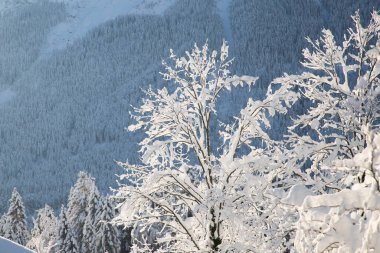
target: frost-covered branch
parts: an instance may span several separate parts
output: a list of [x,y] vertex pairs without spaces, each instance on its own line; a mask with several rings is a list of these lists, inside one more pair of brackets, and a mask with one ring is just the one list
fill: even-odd
[[[228,69],[232,63],[228,58],[228,44],[224,42],[219,53],[215,51],[210,52],[207,43],[201,48],[195,47],[183,57],[178,57],[171,51],[170,62],[163,62],[165,69],[163,76],[169,87],[155,91],[149,89],[141,106],[135,109],[133,116],[137,123],[129,127],[130,131],[143,130],[146,134],[146,138],[140,142],[143,166],[120,163],[127,172],[121,177],[126,183],[121,185],[116,195],[122,202],[120,215],[115,219],[116,223],[133,226],[139,231],[161,228],[156,239],[163,247],[175,252],[214,252],[223,251],[236,252],[257,251],[249,235],[255,233],[260,237],[264,237],[264,231],[276,231],[269,226],[276,226],[268,218],[270,214],[262,209],[267,205],[274,207],[270,202],[272,197],[264,196],[272,179],[271,168],[278,153],[275,149],[275,142],[266,134],[265,129],[270,127],[268,116],[277,112],[286,114],[288,106],[296,100],[297,94],[270,93],[263,101],[249,99],[246,106],[231,124],[221,124],[215,129],[210,128],[218,121],[217,106],[219,95],[239,85],[253,86],[257,78],[246,76],[233,76]],[[255,141],[259,140],[262,144],[261,149],[256,146]],[[242,149],[249,153],[243,155]],[[259,247],[265,248],[266,244]]]
[[[314,40],[307,38],[311,48],[303,51],[304,60],[302,64],[311,72],[306,72],[300,75],[286,75],[273,81],[273,83],[279,83],[291,90],[297,90],[301,95],[301,99],[309,105],[308,111],[294,120],[292,125],[289,129],[288,144],[291,148],[288,157],[295,160],[294,164],[302,167],[311,162],[314,176],[309,180],[313,181],[319,178],[329,181],[329,177],[344,179],[346,176],[333,171],[323,171],[321,164],[327,165],[336,158],[352,158],[367,146],[367,137],[364,128],[368,128],[378,132],[380,116],[380,66],[379,62],[380,56],[380,43],[378,39],[380,34],[380,15],[374,11],[370,22],[367,27],[362,27],[358,12],[352,17],[354,25],[347,32],[342,43],[337,43],[331,31],[324,29],[320,39]],[[332,188],[340,188],[343,180],[338,180]]]

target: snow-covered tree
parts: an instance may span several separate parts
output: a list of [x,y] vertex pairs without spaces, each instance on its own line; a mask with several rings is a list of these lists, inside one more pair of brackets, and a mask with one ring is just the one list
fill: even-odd
[[[351,192],[354,199],[361,194],[352,190],[364,186],[360,183],[377,180],[375,173],[368,170],[359,169],[354,166],[347,166],[343,169],[337,169],[333,162],[344,159],[352,159],[365,150],[371,142],[368,133],[373,132],[378,132],[380,120],[380,39],[380,15],[374,11],[367,27],[362,26],[358,13],[353,16],[354,26],[348,30],[342,43],[337,43],[331,31],[326,29],[322,30],[322,37],[315,41],[308,38],[311,48],[303,51],[304,60],[302,64],[310,71],[297,75],[287,75],[274,81],[273,91],[279,82],[282,88],[279,92],[290,90],[296,90],[300,95],[301,101],[309,105],[308,112],[297,117],[294,121],[284,147],[283,169],[277,174],[277,179],[285,189],[290,189],[287,197],[281,200],[283,205],[279,205],[289,217],[300,220],[297,227],[290,224],[297,233],[296,242],[297,247],[300,252],[312,252],[314,247],[319,252],[331,250],[335,247],[316,246],[318,240],[325,236],[329,237],[330,243],[338,245],[340,240],[345,240],[351,236],[351,227],[333,227],[338,223],[351,216],[350,209],[352,203],[347,197]],[[338,202],[342,205],[341,209],[333,207]],[[352,252],[343,247],[340,252]],[[378,183],[374,183],[372,187],[378,188]],[[347,234],[338,234],[346,229]],[[318,233],[325,234],[316,238]],[[362,201],[358,201],[357,205],[362,205]],[[291,242],[293,238],[293,232],[290,237]],[[306,195],[321,195],[323,196],[308,196]],[[339,232],[333,235],[334,230]],[[344,212],[346,216],[340,216]],[[348,243],[359,243],[352,241]],[[327,208],[318,208],[323,206]]]
[[[89,210],[89,208],[96,208],[96,203],[94,202],[99,194],[98,190],[95,184],[95,180],[91,176],[85,172],[79,172],[78,179],[74,186],[71,188],[68,201],[67,214],[67,218],[72,227],[72,232],[78,243],[79,249],[82,249],[82,245],[84,242],[84,226],[86,221],[87,213]],[[91,232],[91,227],[90,223],[94,221],[90,221],[88,228]],[[93,205],[90,206],[91,200]],[[89,219],[93,219],[92,215]],[[95,212],[93,209],[91,212]]]
[[36,217],[33,221],[34,225],[31,231],[31,237],[27,244],[27,247],[39,253],[48,253],[52,252],[52,250],[56,245],[57,236],[56,233],[58,223],[53,210],[49,205],[45,205],[45,207],[37,211]]
[[0,218],[0,235],[3,235],[3,231],[2,228],[3,230],[3,226],[5,223],[5,215],[2,215]]
[[335,161],[330,169],[340,171],[358,171],[367,175],[364,182],[355,184],[349,189],[345,189],[336,193],[330,194],[324,194],[316,196],[308,196],[300,207],[300,219],[297,225],[297,231],[295,239],[295,246],[299,252],[313,252],[317,253],[330,252],[343,252],[352,253],[359,252],[363,253],[376,252],[380,252],[380,191],[379,187],[380,173],[380,134],[373,136],[368,130],[367,139],[367,147],[361,152],[357,154],[352,158]]
[[100,220],[97,214],[100,210],[100,208],[102,208],[100,200],[101,198],[98,191],[94,188],[90,194],[88,201],[88,205],[86,209],[86,216],[83,228],[83,233],[81,252],[86,253],[96,252],[95,251],[95,242],[96,226],[97,224]]
[[57,232],[57,241],[56,252],[62,253],[66,252],[79,253],[80,251],[77,240],[73,232],[73,228],[68,219],[66,212],[66,208],[62,205],[59,218]]
[[[272,169],[277,153],[272,141],[264,131],[264,127],[269,127],[268,115],[273,115],[277,109],[281,113],[285,113],[289,102],[279,94],[268,93],[268,97],[262,101],[249,99],[246,106],[230,124],[218,123],[217,104],[218,98],[222,93],[240,85],[252,86],[257,78],[246,76],[232,76],[229,70],[232,60],[228,60],[228,45],[224,42],[219,53],[215,51],[209,52],[207,43],[201,48],[196,47],[184,57],[177,57],[172,50],[170,57],[174,65],[164,62],[165,70],[163,76],[170,86],[156,91],[148,89],[142,106],[135,109],[134,117],[138,124],[129,126],[130,131],[141,129],[145,131],[147,137],[140,143],[143,166],[119,163],[125,167],[126,173],[120,177],[126,180],[126,184],[120,186],[116,196],[124,201],[115,222],[119,224],[134,225],[142,231],[159,228],[160,234],[157,243],[163,245],[164,250],[174,252],[214,252],[223,251],[236,252],[255,251],[261,242],[252,239],[261,226],[269,227],[265,220],[268,214],[264,209],[270,209],[264,199],[271,199],[264,193],[273,178]],[[297,96],[293,93],[288,93],[287,97]],[[254,143],[261,147],[256,148]]]
[[96,233],[94,243],[94,251],[92,252],[98,253],[105,252],[112,253],[116,253],[120,252],[121,243],[119,239],[119,231],[117,227],[113,224],[110,223],[115,216],[115,205],[113,205],[111,199],[108,197],[103,197],[101,200],[100,207],[97,211],[96,215],[97,219],[97,223],[95,225],[95,229]]
[[29,234],[27,229],[27,225],[24,205],[21,197],[16,188],[14,188],[11,197],[9,201],[9,207],[8,212],[4,215],[3,219],[2,232],[2,236],[21,245],[25,245],[29,238]]
[[[344,182],[352,172],[322,170],[322,165],[326,165],[337,158],[352,158],[366,147],[366,133],[362,129],[368,127],[374,131],[379,128],[380,116],[380,82],[379,78],[380,70],[380,15],[374,11],[367,27],[362,26],[358,12],[353,17],[353,27],[348,30],[342,43],[337,43],[331,31],[326,29],[322,30],[322,37],[314,41],[308,38],[311,48],[303,51],[304,60],[302,64],[311,72],[305,72],[300,75],[287,75],[274,81],[274,83],[280,83],[290,89],[295,89],[301,94],[301,98],[309,103],[310,107],[306,114],[297,117],[290,128],[289,141],[290,151],[287,155],[289,166],[292,170],[292,174],[302,179],[306,184],[313,185],[315,191],[321,193],[332,190],[338,190],[344,188]],[[301,172],[304,167],[310,167],[305,173]]]

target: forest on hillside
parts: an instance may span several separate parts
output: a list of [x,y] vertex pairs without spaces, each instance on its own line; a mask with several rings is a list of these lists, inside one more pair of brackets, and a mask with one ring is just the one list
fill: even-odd
[[[322,29],[318,38],[307,37],[300,62],[302,68],[278,75],[264,86],[255,75],[241,74],[232,67],[239,61],[229,56],[237,45],[223,40],[215,50],[211,40],[200,44],[196,43],[182,50],[168,49],[168,55],[157,69],[161,78],[158,85],[150,85],[140,91],[143,97],[132,106],[126,130],[136,138],[137,153],[135,160],[116,160],[121,171],[118,175],[117,186],[108,194],[102,194],[90,173],[80,172],[65,201],[61,204],[59,215],[48,204],[35,212],[32,229],[27,226],[28,218],[22,195],[14,187],[9,201],[8,210],[0,217],[0,236],[39,252],[211,252],[317,252],[380,252],[380,14],[373,9],[368,19],[363,19],[357,10],[351,17],[351,21],[341,36],[326,28]],[[256,96],[248,96],[240,108],[227,107],[238,95],[252,92],[257,92]],[[104,142],[110,136],[103,134],[95,137]]]
[[[224,122],[230,122],[250,98],[263,99],[270,81],[284,73],[301,73],[304,68],[299,63],[302,59],[302,49],[308,46],[305,37],[319,38],[323,27],[331,29],[339,42],[342,38],[346,28],[351,24],[350,18],[359,8],[363,24],[368,24],[372,10],[380,9],[379,2],[371,0],[318,1],[312,0],[300,1],[259,1],[239,0],[230,1],[228,21],[218,12],[214,0],[180,0],[168,8],[163,15],[131,15],[121,16],[96,27],[66,48],[53,52],[47,56],[42,54],[50,30],[71,17],[62,1],[20,1],[20,6],[13,11],[1,13],[0,20],[0,112],[2,116],[0,123],[0,191],[0,212],[6,212],[6,203],[14,187],[19,190],[24,199],[28,216],[33,215],[35,210],[41,208],[47,203],[57,211],[66,199],[79,171],[87,171],[97,179],[99,190],[104,194],[110,194],[109,187],[117,187],[115,174],[124,172],[114,161],[140,162],[137,143],[144,136],[143,132],[129,133],[124,129],[133,122],[129,114],[132,106],[140,106],[143,90],[149,87],[161,88],[165,85],[159,72],[163,71],[161,60],[168,59],[170,47],[180,56],[196,43],[200,46],[207,41],[210,49],[219,49],[225,35],[225,23],[230,21],[231,40],[229,49],[231,58],[235,59],[230,71],[239,75],[259,76],[257,83],[251,90],[237,88],[231,93],[225,93],[218,107],[219,115]],[[289,123],[289,117],[276,114],[268,133],[272,138],[281,139]],[[294,117],[303,113],[308,106],[303,99],[295,105],[288,114]]]

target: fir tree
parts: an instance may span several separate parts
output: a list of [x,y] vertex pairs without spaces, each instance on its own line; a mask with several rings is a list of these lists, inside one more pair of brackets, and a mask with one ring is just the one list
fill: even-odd
[[17,243],[25,246],[28,239],[28,233],[26,219],[24,204],[23,205],[22,199],[20,195],[14,187],[11,198],[9,201],[9,208],[7,213],[4,217],[4,223],[2,227],[3,238],[4,237]]
[[115,209],[111,202],[109,198],[106,197],[101,200],[101,207],[96,214],[97,217],[100,221],[96,225],[96,231],[95,250],[94,252],[98,253],[102,252],[115,253],[119,252],[121,243],[119,239],[119,232],[117,227],[109,222],[115,217]]
[[7,216],[3,215],[0,217],[0,235],[1,237],[4,233],[3,232],[3,226],[5,223],[5,217]]
[[60,215],[59,220],[57,238],[58,236],[57,248],[57,252],[68,252],[75,253],[80,252],[79,250],[78,243],[76,239],[73,234],[71,225],[67,217],[66,210],[64,206],[62,206]]
[[88,206],[86,210],[87,215],[85,221],[83,229],[83,236],[81,252],[88,253],[94,252],[95,233],[96,233],[95,227],[98,222],[99,222],[99,218],[95,215],[100,211],[100,197],[99,193],[96,188],[93,188],[93,190],[90,195],[89,200]]
[[79,249],[82,249],[84,227],[87,215],[87,209],[88,209],[92,193],[96,192],[98,195],[98,190],[95,184],[94,180],[88,173],[84,172],[80,172],[77,181],[70,191],[67,214],[68,221],[72,224],[73,236],[77,239],[78,243]]
[[33,222],[34,222],[34,226],[31,232],[31,238],[28,242],[27,247],[38,252],[50,252],[54,245],[56,241],[56,236],[57,218],[55,217],[53,209],[49,206],[45,204],[45,207],[37,211],[37,215]]

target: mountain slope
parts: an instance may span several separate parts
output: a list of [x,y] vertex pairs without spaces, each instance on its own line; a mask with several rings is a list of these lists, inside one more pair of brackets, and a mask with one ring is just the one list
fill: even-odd
[[47,43],[42,47],[42,56],[50,55],[53,50],[61,50],[72,44],[77,40],[83,37],[86,33],[105,22],[113,19],[119,16],[131,14],[138,15],[162,15],[166,9],[172,5],[176,1],[172,0],[147,0],[143,1],[139,0],[131,0],[127,1],[123,0],[100,0],[96,1],[92,0],[61,0],[66,6],[67,11],[69,15],[65,22],[61,23],[52,29],[47,39]]
[[[150,15],[136,15],[120,17],[99,26],[65,49],[54,53],[49,57],[41,58],[18,78],[12,85],[11,90],[17,95],[0,108],[3,119],[0,123],[0,138],[3,144],[0,148],[1,175],[0,183],[8,193],[14,185],[20,190],[30,211],[46,202],[54,206],[65,201],[69,189],[79,170],[88,170],[97,178],[100,188],[105,191],[116,184],[115,173],[121,173],[114,161],[127,159],[137,161],[136,143],[140,137],[127,133],[124,129],[130,120],[128,112],[131,104],[137,105],[142,94],[141,89],[150,83],[154,84],[162,78],[158,73],[161,69],[161,59],[166,58],[171,47],[178,51],[191,47],[195,40],[202,44],[209,38],[211,44],[216,45],[222,40],[222,28],[217,15],[209,15],[213,7],[210,0],[208,4],[202,0],[191,0],[178,2],[164,16]],[[9,195],[1,194],[3,204]]]
[[[143,94],[141,90],[152,84],[152,88],[163,87],[161,60],[167,58],[172,47],[178,55],[191,48],[195,42],[201,45],[208,39],[211,48],[219,48],[224,37],[234,41],[231,56],[236,58],[233,69],[236,74],[260,75],[259,87],[247,93],[236,92],[223,98],[225,102],[219,105],[221,116],[227,119],[243,106],[248,97],[262,97],[269,80],[285,71],[291,73],[301,69],[298,63],[301,49],[305,46],[304,37],[308,35],[316,37],[322,26],[338,30],[350,23],[350,15],[360,7],[364,16],[368,16],[373,7],[380,9],[380,1],[372,0],[359,1],[352,0],[336,1],[320,0],[291,1],[239,0],[180,0],[176,1],[142,0],[100,0],[40,2],[33,2],[11,9],[0,17],[0,138],[0,203],[6,203],[14,186],[22,193],[29,214],[46,203],[57,208],[65,200],[79,170],[87,170],[96,178],[100,189],[105,192],[116,185],[116,174],[122,173],[114,161],[139,162],[137,144],[143,135],[127,133],[124,129],[131,121],[128,111],[132,105],[140,105]],[[276,132],[280,133],[286,123],[286,119],[276,120]],[[0,205],[0,212],[4,211],[6,205]]]

